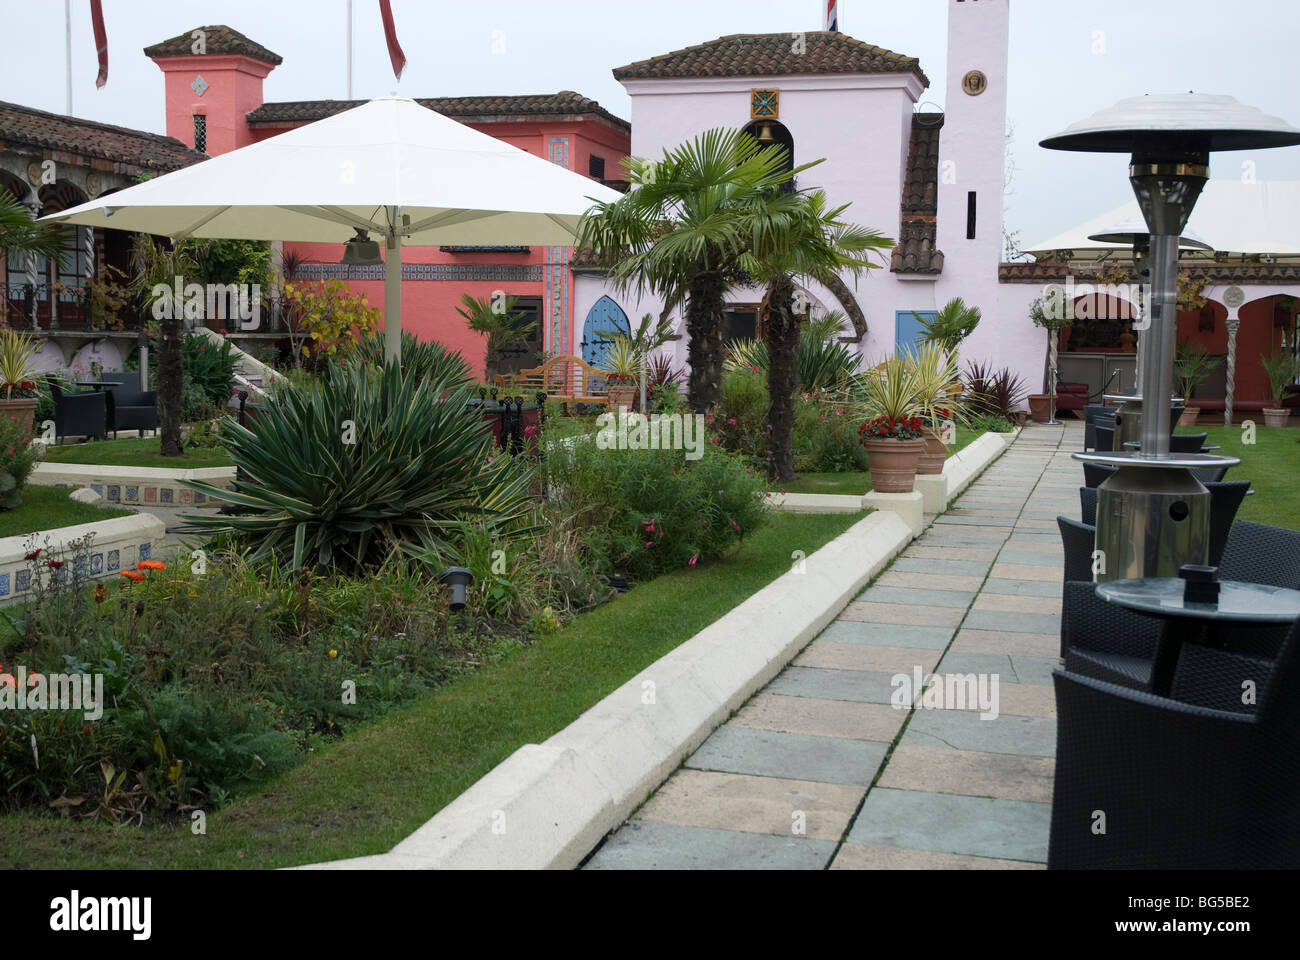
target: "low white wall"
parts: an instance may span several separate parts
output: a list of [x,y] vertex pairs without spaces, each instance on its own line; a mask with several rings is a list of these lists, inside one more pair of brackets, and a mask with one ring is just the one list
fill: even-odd
[[[165,534],[165,525],[161,519],[150,514],[135,514],[54,529],[37,535],[35,546],[43,552],[35,562],[24,559],[30,542],[28,535],[0,538],[0,604],[23,599],[31,591],[31,563],[41,564],[46,576],[59,575],[44,565],[65,545],[92,532],[95,536],[86,559],[85,575],[94,579],[118,576],[119,572],[134,569],[137,561],[152,559],[153,549]],[[69,567],[74,561],[70,555],[65,558]]]
[[218,467],[181,470],[127,466],[59,463],[47,462],[38,463],[29,479],[30,483],[48,486],[64,486],[76,488],[91,488],[111,504],[160,506],[177,505],[207,505],[217,499],[185,487],[181,481],[202,481],[221,488],[231,489],[235,476],[235,467]]

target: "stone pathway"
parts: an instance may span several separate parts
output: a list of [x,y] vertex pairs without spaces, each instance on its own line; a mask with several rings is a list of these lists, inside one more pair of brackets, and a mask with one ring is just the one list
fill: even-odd
[[[768,868],[773,869],[1035,869],[1046,862],[1053,780],[1056,724],[1051,671],[1058,666],[1062,552],[1055,516],[1078,516],[1081,470],[1069,453],[1082,447],[1082,424],[1030,427],[966,492],[774,680],[713,734],[585,864],[588,869]],[[997,680],[997,718],[984,717],[975,702],[913,707],[891,705],[894,675],[982,676],[990,695]]]

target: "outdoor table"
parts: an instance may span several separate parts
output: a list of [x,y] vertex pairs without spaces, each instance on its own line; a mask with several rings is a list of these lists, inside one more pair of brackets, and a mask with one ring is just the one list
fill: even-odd
[[[1190,633],[1192,641],[1222,648],[1226,645],[1218,628],[1224,626],[1249,626],[1284,625],[1300,619],[1300,591],[1268,585],[1220,580],[1218,601],[1214,603],[1185,602],[1184,595],[1186,581],[1181,578],[1144,578],[1113,581],[1097,584],[1097,594],[1108,602],[1161,620],[1159,641],[1151,676],[1151,690],[1158,696],[1169,696],[1182,644]],[[1191,621],[1183,626],[1178,621]]]
[[105,381],[75,381],[76,385],[82,387],[89,387],[94,389],[94,392],[101,392],[103,386],[105,386]]

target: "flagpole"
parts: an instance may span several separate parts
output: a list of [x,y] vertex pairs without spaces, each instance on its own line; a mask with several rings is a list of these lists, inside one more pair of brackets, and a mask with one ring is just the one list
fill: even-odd
[[72,67],[71,63],[72,47],[72,37],[70,21],[70,0],[64,0],[65,10],[65,59],[66,81],[66,114],[72,116]]
[[347,98],[350,102],[353,98],[353,15],[352,0],[346,0],[347,10]]

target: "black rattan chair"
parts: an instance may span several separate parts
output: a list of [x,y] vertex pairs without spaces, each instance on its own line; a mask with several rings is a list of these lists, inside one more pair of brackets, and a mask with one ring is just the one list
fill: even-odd
[[1097,501],[1098,492],[1095,487],[1083,486],[1079,490],[1081,505],[1081,520],[1085,524],[1096,526]]
[[[1071,672],[1054,672],[1058,718],[1054,789],[1048,859],[1048,869],[1242,869],[1297,868],[1300,862],[1300,676],[1300,622],[1293,624],[1262,686],[1254,714],[1211,709],[1138,691]],[[1098,815],[1105,815],[1105,832],[1097,831]]]
[[[1213,566],[1219,566],[1237,513],[1251,485],[1249,481],[1236,481],[1232,482],[1210,482],[1205,484],[1211,495],[1210,531],[1208,555],[1208,563]],[[1242,579],[1233,577],[1222,577],[1226,579]]]
[[1181,435],[1173,433],[1170,438],[1170,453],[1199,453],[1205,444],[1207,433]]
[[1246,521],[1235,521],[1227,537],[1219,565],[1221,579],[1264,584],[1291,589],[1300,589],[1300,532]]
[[1063,581],[1092,581],[1092,555],[1095,548],[1096,526],[1071,520],[1059,515],[1057,520],[1063,544],[1064,562]]
[[1115,429],[1112,421],[1112,426],[1107,426],[1100,424],[1096,424],[1093,429],[1095,448],[1096,452],[1112,452],[1114,448],[1114,443]]
[[1105,464],[1084,462],[1083,467],[1086,487],[1098,488],[1104,480],[1115,472],[1117,468]]
[[115,433],[120,430],[137,429],[142,438],[146,429],[157,430],[158,424],[157,396],[155,391],[140,391],[138,375],[122,373],[107,373],[102,375],[107,397],[107,410],[108,428]]
[[55,409],[55,429],[56,439],[76,436],[100,439],[106,436],[106,396],[99,392],[68,393],[62,390],[57,383],[51,382],[50,387]]
[[1109,429],[1114,430],[1114,421],[1115,407],[1100,405],[1086,405],[1083,410],[1085,423],[1084,446],[1085,451],[1094,449],[1096,445],[1096,427],[1100,425]]

